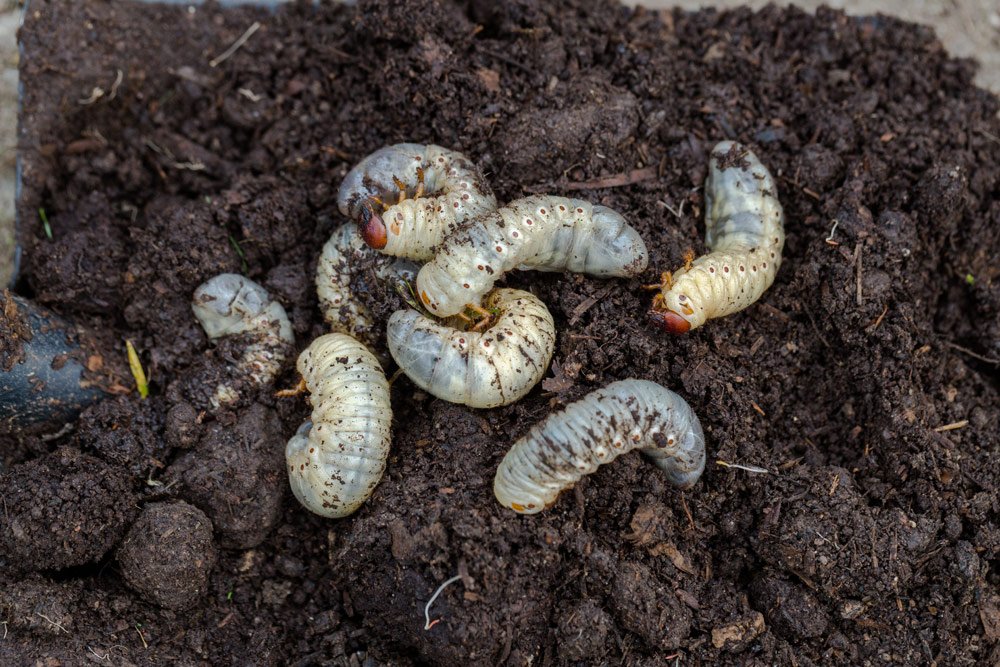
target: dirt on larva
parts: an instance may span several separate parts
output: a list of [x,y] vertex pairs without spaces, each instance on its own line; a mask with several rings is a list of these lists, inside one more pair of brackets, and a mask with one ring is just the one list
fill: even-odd
[[[15,291],[112,340],[106,356],[123,356],[122,338],[135,342],[152,382],[147,401],[134,394],[95,405],[58,438],[0,439],[0,664],[522,665],[827,664],[1000,664],[1000,128],[998,99],[972,85],[974,63],[950,59],[928,29],[893,19],[785,9],[656,13],[605,2],[550,1],[297,3],[277,11],[32,0],[21,37],[23,191],[19,205],[25,264]],[[431,142],[465,152],[482,167],[501,202],[538,192],[579,196],[623,212],[651,249],[650,269],[633,281],[514,271],[502,284],[531,291],[547,304],[558,326],[555,358],[544,384],[512,406],[478,411],[432,399],[401,377],[393,384],[394,436],[387,472],[370,501],[349,519],[327,521],[300,508],[282,482],[275,510],[274,463],[253,456],[281,450],[309,411],[304,399],[275,399],[269,387],[233,412],[204,416],[183,397],[210,389],[237,347],[210,346],[189,309],[194,287],[220,272],[242,272],[266,287],[287,308],[300,350],[325,331],[312,278],[322,244],[343,220],[335,207],[337,185],[354,162],[381,146],[402,141]],[[617,379],[652,379],[684,396],[705,425],[710,465],[698,486],[680,493],[636,453],[601,469],[536,517],[519,517],[493,500],[493,472],[512,442],[551,411]],[[685,249],[703,250],[703,191],[710,147],[728,137],[748,144],[776,177],[787,217],[785,257],[774,285],[756,305],[676,339],[648,326],[649,284],[681,264]],[[363,299],[381,323],[403,303],[392,289],[372,289]],[[261,25],[232,55],[211,66],[256,21]],[[291,388],[297,379],[290,359],[277,385]],[[41,207],[51,224],[49,241],[37,216]],[[459,574],[426,611],[434,590]]]

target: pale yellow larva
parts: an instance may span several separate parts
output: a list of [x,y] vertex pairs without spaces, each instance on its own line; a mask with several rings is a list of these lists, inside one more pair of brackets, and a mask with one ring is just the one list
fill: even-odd
[[569,488],[602,465],[633,449],[639,449],[664,471],[672,484],[680,488],[690,488],[700,478],[705,466],[705,440],[700,422],[686,401],[675,393],[651,381],[629,379],[612,383],[567,406],[563,411],[552,414],[534,427],[513,445],[500,464],[494,480],[494,495],[502,505],[523,514],[534,514],[552,505],[560,492]]
[[702,325],[706,320],[735,313],[757,301],[773,282],[779,267],[785,239],[783,211],[772,176],[750,149],[732,141],[723,141],[716,145],[711,154],[709,176],[705,188],[706,222],[706,244],[710,252],[670,275],[666,275],[662,291],[654,299],[650,317],[654,324],[671,333],[680,334]]
[[397,259],[381,255],[367,246],[360,237],[355,223],[346,223],[336,230],[324,246],[316,269],[316,287],[321,311],[332,331],[349,334],[360,339],[371,347],[378,338],[371,314],[354,292],[358,281],[357,270],[359,263],[368,258],[373,260],[374,277],[378,280],[389,281],[404,284],[416,276],[418,265],[405,259]]
[[548,271],[570,271],[605,277],[634,277],[646,269],[649,254],[642,239],[620,214],[604,206],[595,206],[583,200],[542,195],[520,199],[463,225],[444,241],[434,258],[421,269],[417,278],[417,291],[422,302],[434,315],[447,316],[461,312],[466,304],[477,304],[502,274],[515,268]]
[[304,507],[321,516],[336,518],[347,516],[357,510],[371,494],[383,475],[390,447],[392,417],[388,383],[378,361],[362,343],[345,334],[333,333],[318,337],[298,358],[297,367],[309,392],[313,410],[311,416],[287,443],[286,456],[290,485],[295,496]]
[[[367,244],[387,255],[403,257],[423,262],[433,258],[433,250],[450,232],[464,221],[496,209],[496,200],[476,166],[462,154],[434,145],[402,143],[380,149],[366,157],[347,174],[338,193],[338,206],[341,212],[359,223],[361,234]],[[400,194],[414,198],[397,201]],[[400,192],[400,184],[406,192]]]
[[444,400],[480,408],[489,408],[512,403],[527,394],[544,374],[554,350],[555,330],[553,319],[544,304],[531,294],[520,290],[497,289],[484,300],[485,308],[500,311],[493,325],[484,332],[462,331],[442,322],[435,321],[413,310],[397,311],[389,320],[387,337],[390,353],[403,371],[417,386]]
[[[192,309],[209,339],[214,340],[221,337],[248,334],[251,340],[234,369],[236,373],[248,377],[254,384],[262,386],[271,382],[280,370],[294,343],[294,337],[286,312],[280,303],[271,299],[266,290],[252,280],[237,274],[220,274],[200,285],[193,294]],[[210,401],[213,409],[236,403],[239,397],[235,389],[226,382],[219,385]]]

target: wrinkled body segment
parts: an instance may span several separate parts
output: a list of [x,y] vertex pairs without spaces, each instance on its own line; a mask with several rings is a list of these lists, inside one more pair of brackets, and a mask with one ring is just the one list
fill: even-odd
[[672,484],[680,488],[690,488],[700,478],[705,466],[705,442],[700,422],[686,401],[675,393],[653,382],[635,378],[612,383],[567,406],[565,410],[550,415],[514,444],[502,461],[495,476],[494,487],[495,496],[502,505],[524,514],[534,514],[552,505],[559,494],[602,465],[633,449],[639,449],[664,471]]
[[620,214],[606,207],[593,205],[583,200],[552,196],[534,196],[515,201],[462,226],[446,239],[433,259],[420,270],[417,280],[417,293],[424,305],[434,314],[442,317],[457,314],[468,304],[477,304],[502,274],[515,268],[548,271],[568,271],[603,277],[635,277],[645,270],[648,262],[648,252],[642,239]]
[[672,333],[683,333],[702,325],[706,320],[735,313],[757,301],[773,282],[779,267],[785,238],[783,212],[772,176],[749,149],[735,142],[723,141],[713,149],[710,160],[710,172],[705,188],[706,220],[706,244],[710,252],[693,261],[690,267],[676,271],[655,300],[649,317],[655,324]]
[[363,281],[357,273],[358,264],[368,257],[374,260],[373,277],[377,280],[404,284],[415,277],[419,267],[411,261],[383,256],[368,247],[359,236],[355,223],[346,223],[336,230],[324,246],[317,265],[316,286],[320,308],[326,321],[333,332],[345,333],[360,339],[369,346],[373,345],[378,337],[371,314],[354,292]]
[[[235,371],[250,378],[254,384],[262,386],[271,382],[279,372],[294,342],[291,326],[285,311],[279,302],[272,300],[264,288],[246,277],[236,274],[220,274],[200,285],[193,294],[192,310],[209,338],[213,340],[221,337],[248,334],[251,341],[236,365]],[[211,400],[213,409],[234,403],[239,399],[235,390],[227,384],[220,384]]]
[[[405,143],[383,148],[367,156],[346,175],[338,193],[338,205],[340,212],[358,222],[361,234],[367,244],[385,254],[425,262],[434,256],[433,250],[444,238],[465,221],[496,209],[496,200],[476,166],[462,154],[439,146]],[[410,198],[398,202],[401,194]]]
[[498,310],[499,314],[492,326],[484,332],[462,331],[444,322],[435,321],[413,310],[398,311],[390,318],[387,335],[390,352],[402,370],[416,385],[441,399],[478,408],[487,408],[510,404],[526,395],[544,374],[553,353],[555,342],[555,327],[552,317],[542,302],[528,292],[498,288],[483,303],[487,309]]
[[371,494],[384,473],[391,439],[391,409],[388,383],[376,358],[359,342],[346,334],[334,333],[318,337],[298,358],[297,367],[309,392],[313,410],[310,418],[286,444],[286,459],[290,484],[294,495],[305,508],[321,516],[333,518],[343,517],[355,512]]

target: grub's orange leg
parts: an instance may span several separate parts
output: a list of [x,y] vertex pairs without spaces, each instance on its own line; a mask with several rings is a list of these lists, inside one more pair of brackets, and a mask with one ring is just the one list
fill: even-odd
[[306,383],[304,378],[300,377],[299,381],[296,386],[290,389],[286,389],[275,392],[275,397],[294,397],[302,394],[307,391]]
[[648,290],[665,290],[669,291],[673,286],[672,273],[669,271],[664,271],[661,275],[661,283],[643,285],[643,289]]
[[685,265],[684,267],[685,271],[690,271],[692,267],[695,256],[693,249],[688,248],[684,255],[684,259]]

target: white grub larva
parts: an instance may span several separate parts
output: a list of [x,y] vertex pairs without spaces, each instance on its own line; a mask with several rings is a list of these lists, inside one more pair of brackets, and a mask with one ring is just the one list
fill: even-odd
[[732,141],[722,141],[713,149],[710,160],[710,172],[705,189],[706,221],[706,244],[710,252],[672,274],[665,274],[661,291],[654,299],[650,317],[655,325],[671,333],[680,334],[700,326],[708,319],[725,316],[740,311],[758,300],[773,282],[780,264],[785,237],[783,212],[772,176],[750,149]]
[[646,269],[649,254],[642,239],[620,214],[604,206],[595,206],[583,200],[552,196],[534,196],[515,201],[462,226],[444,241],[433,260],[422,268],[417,279],[417,290],[422,302],[434,315],[447,316],[461,312],[466,304],[476,304],[502,274],[515,268],[548,271],[569,271],[604,277],[634,277]]
[[[250,341],[233,370],[261,387],[271,382],[279,372],[294,343],[291,326],[283,306],[269,296],[265,289],[250,279],[238,274],[220,274],[203,283],[195,290],[192,300],[192,309],[209,339],[246,334]],[[210,401],[213,409],[236,403],[240,397],[232,385],[224,383],[219,385]]]
[[396,311],[388,323],[387,339],[390,352],[401,369],[416,385],[441,399],[478,408],[489,408],[512,403],[527,394],[543,375],[551,358],[555,343],[555,325],[544,303],[531,294],[520,290],[497,289],[484,300],[484,307],[498,314],[490,328],[482,332],[458,330],[444,322],[437,322],[413,310]]
[[358,222],[361,234],[367,244],[387,255],[405,257],[421,262],[430,260],[434,256],[433,250],[450,232],[464,221],[496,209],[496,200],[476,166],[462,154],[434,145],[402,143],[380,149],[365,158],[346,175],[338,193],[338,205],[340,212]]
[[318,337],[298,358],[297,367],[309,392],[313,410],[311,416],[287,443],[286,454],[290,485],[295,496],[304,507],[321,516],[335,518],[347,516],[357,510],[371,494],[383,475],[390,447],[392,417],[388,384],[378,360],[360,342],[345,334],[333,333]]
[[612,383],[567,406],[565,410],[549,416],[516,442],[500,464],[494,480],[494,495],[502,505],[524,514],[534,514],[552,505],[559,494],[602,465],[633,449],[639,449],[667,474],[668,481],[680,488],[689,488],[695,484],[703,472],[705,463],[705,442],[700,422],[686,401],[675,393],[653,382],[635,378]]
[[382,255],[368,247],[360,237],[355,223],[346,223],[336,230],[324,246],[317,265],[316,286],[321,311],[332,331],[349,334],[372,346],[377,338],[371,313],[356,296],[358,264],[370,258],[376,280],[391,281],[402,285],[414,279],[419,267],[414,263],[404,259],[396,259]]

